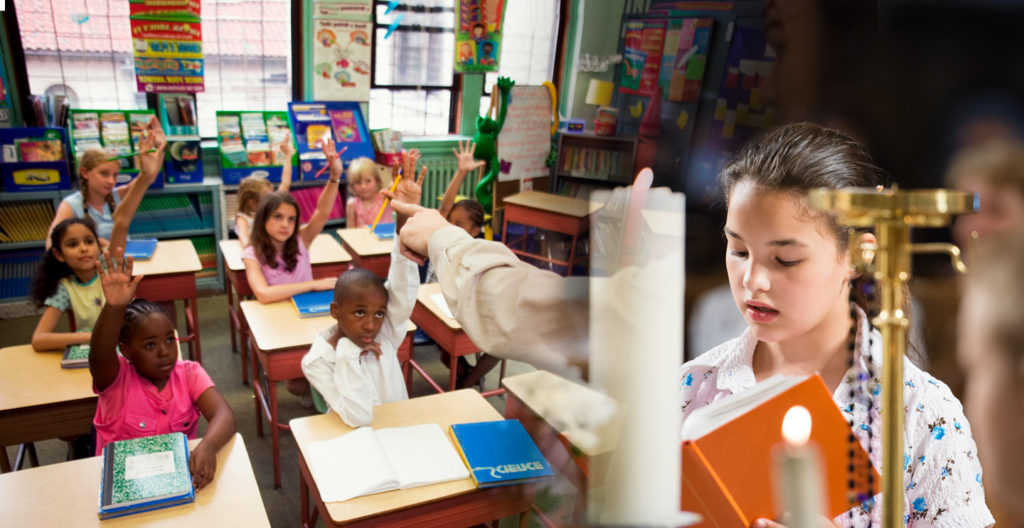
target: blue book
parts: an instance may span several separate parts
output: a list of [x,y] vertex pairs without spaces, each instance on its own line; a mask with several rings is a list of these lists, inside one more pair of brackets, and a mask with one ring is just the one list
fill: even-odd
[[124,252],[125,257],[132,257],[136,260],[145,260],[151,258],[156,248],[158,241],[157,239],[136,239],[132,240],[128,240],[125,245]]
[[188,440],[183,432],[172,433],[112,442],[103,448],[101,480],[98,515],[100,520],[193,502],[195,495],[188,461],[189,457]]
[[329,315],[330,305],[334,298],[334,294],[333,290],[327,290],[323,291],[318,291],[308,292],[292,296],[292,301],[301,318]]
[[374,229],[372,233],[380,239],[393,239],[395,236],[396,223],[378,223]]
[[522,425],[518,420],[502,420],[497,421],[456,424],[450,425],[450,433],[459,452],[470,469],[472,476],[479,488],[526,483],[550,478],[553,474],[551,467]]

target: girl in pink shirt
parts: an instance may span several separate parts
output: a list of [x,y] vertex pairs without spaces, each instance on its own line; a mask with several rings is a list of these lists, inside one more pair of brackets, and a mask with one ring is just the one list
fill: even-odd
[[[213,480],[216,469],[216,453],[235,434],[236,426],[232,410],[201,365],[192,361],[178,361],[178,349],[173,323],[158,305],[141,299],[132,300],[141,276],[132,277],[132,258],[123,259],[123,248],[116,248],[117,261],[105,251],[106,269],[96,264],[106,302],[99,315],[91,339],[89,367],[93,380],[93,390],[99,395],[94,424],[97,433],[96,454],[100,455],[107,442],[183,431],[191,438],[195,437],[197,419],[200,412],[209,421],[205,437],[190,453],[189,464],[195,488],[200,489]],[[119,344],[121,355],[115,350]]]

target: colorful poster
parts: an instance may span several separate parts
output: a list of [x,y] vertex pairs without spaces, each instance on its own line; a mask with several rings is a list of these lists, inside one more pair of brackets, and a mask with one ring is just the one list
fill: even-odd
[[322,100],[368,101],[370,90],[370,68],[372,44],[372,22],[316,18],[314,22],[313,63],[314,70],[313,81],[313,99]]
[[653,94],[658,83],[662,52],[666,33],[666,20],[640,20],[627,22],[626,46],[624,56],[623,82],[620,87],[621,93],[644,95],[648,96]]
[[201,24],[198,17],[199,0],[170,0],[163,2],[146,0],[130,3],[132,16],[130,20],[138,91],[150,93],[191,93],[204,91],[203,53]]
[[546,164],[551,148],[552,98],[551,93],[546,86],[513,86],[505,120],[498,137],[500,169],[498,180],[503,181],[518,180],[549,175],[550,171]]
[[[698,102],[709,51],[709,46],[714,19],[710,18],[683,19],[677,49],[674,53],[674,63],[671,67],[669,74],[670,79],[668,88],[665,92],[669,100],[684,102]],[[665,76],[663,71],[663,80]]]
[[473,73],[498,71],[498,61],[502,37],[502,26],[505,4],[505,0],[459,0],[456,10],[458,18],[458,22],[455,32],[455,55],[454,68],[456,73],[467,72]]

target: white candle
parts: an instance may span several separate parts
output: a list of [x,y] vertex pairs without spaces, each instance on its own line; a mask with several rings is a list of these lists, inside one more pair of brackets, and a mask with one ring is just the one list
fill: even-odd
[[816,528],[820,526],[823,507],[822,467],[818,448],[809,442],[811,427],[811,417],[809,411],[801,406],[794,406],[787,411],[782,424],[783,444],[778,446],[775,451],[776,465],[776,497],[780,502],[784,515],[783,522],[789,528]]

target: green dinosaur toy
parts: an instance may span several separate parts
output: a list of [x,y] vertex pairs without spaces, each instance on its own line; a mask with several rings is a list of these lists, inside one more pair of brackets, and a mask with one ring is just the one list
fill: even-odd
[[[484,176],[475,187],[475,195],[485,212],[491,213],[493,204],[493,183],[496,179],[501,168],[497,154],[497,138],[505,120],[509,98],[509,94],[515,82],[507,77],[499,77],[497,85],[500,95],[500,103],[497,121],[489,117],[477,117],[477,131],[473,138],[475,145],[474,157],[485,162]],[[499,95],[492,93],[492,97]]]

